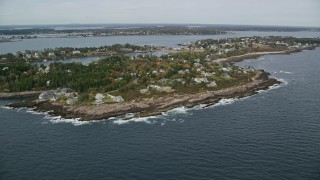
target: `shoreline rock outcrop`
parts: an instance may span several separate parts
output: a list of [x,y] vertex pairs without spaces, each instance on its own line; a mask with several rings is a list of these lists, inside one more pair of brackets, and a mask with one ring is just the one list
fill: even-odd
[[23,92],[0,92],[0,99],[13,99],[28,98],[32,98],[37,97],[44,91],[27,91]]

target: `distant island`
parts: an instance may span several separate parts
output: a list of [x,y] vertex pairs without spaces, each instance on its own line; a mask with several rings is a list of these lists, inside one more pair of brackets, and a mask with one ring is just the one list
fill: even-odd
[[[201,104],[211,105],[223,98],[237,98],[251,95],[272,85],[281,83],[275,79],[269,77],[267,72],[249,67],[238,67],[232,63],[248,58],[252,58],[267,54],[296,52],[306,49],[312,49],[320,45],[320,38],[270,37],[252,37],[230,38],[217,40],[209,39],[184,44],[179,48],[171,49],[170,53],[159,57],[153,56],[111,56],[93,62],[87,65],[79,63],[53,63],[47,66],[29,63],[25,63],[25,54],[18,53],[9,57],[0,56],[6,58],[0,66],[0,98],[12,98],[34,96],[34,99],[10,105],[12,107],[31,107],[38,111],[51,111],[48,113],[66,118],[77,118],[84,121],[106,119],[131,113],[133,117],[140,117],[157,115],[180,106],[192,107]],[[118,49],[126,48],[126,51],[133,51],[157,50],[157,47],[139,47],[141,46],[125,45],[115,45]],[[102,48],[88,48],[91,52]],[[73,54],[72,51],[65,51],[66,54]],[[110,47],[115,46],[106,46],[104,51]],[[62,48],[57,50],[61,52]]]

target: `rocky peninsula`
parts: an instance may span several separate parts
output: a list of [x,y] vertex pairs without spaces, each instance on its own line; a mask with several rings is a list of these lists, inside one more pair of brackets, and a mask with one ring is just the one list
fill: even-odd
[[[200,104],[211,105],[224,98],[239,98],[252,95],[273,85],[282,83],[277,80],[269,77],[269,73],[249,67],[239,67],[232,64],[247,58],[254,58],[268,54],[287,54],[317,47],[320,43],[320,39],[304,39],[281,37],[254,37],[252,38],[234,38],[223,40],[203,40],[188,44],[185,48],[174,50],[177,52],[157,57],[152,56],[131,58],[124,56],[113,56],[93,62],[88,65],[84,65],[80,63],[54,63],[47,66],[42,66],[27,64],[11,64],[1,68],[3,82],[0,88],[10,92],[12,94],[1,93],[0,98],[13,97],[15,92],[17,96],[40,95],[34,100],[21,102],[9,105],[14,108],[25,107],[34,108],[35,111],[49,112],[50,115],[59,116],[66,118],[76,118],[81,121],[100,120],[132,114],[131,118],[136,117],[142,117],[159,115],[172,109],[183,106],[190,108]],[[24,91],[28,93],[19,93]],[[15,72],[15,76],[11,75]]]

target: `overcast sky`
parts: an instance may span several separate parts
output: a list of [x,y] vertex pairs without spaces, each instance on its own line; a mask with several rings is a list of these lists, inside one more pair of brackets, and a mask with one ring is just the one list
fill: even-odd
[[320,27],[320,0],[0,0],[0,25],[27,24],[50,24],[87,23],[179,23],[183,24],[187,23],[198,24],[234,24],[257,25],[278,25],[301,26],[313,26]]

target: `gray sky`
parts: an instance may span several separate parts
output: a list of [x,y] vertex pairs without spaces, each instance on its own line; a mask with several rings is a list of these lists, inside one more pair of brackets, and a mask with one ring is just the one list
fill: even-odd
[[235,24],[258,25],[278,25],[301,26],[313,26],[320,27],[320,0],[0,0],[0,25],[29,24],[45,24],[92,23],[172,23],[213,24]]

